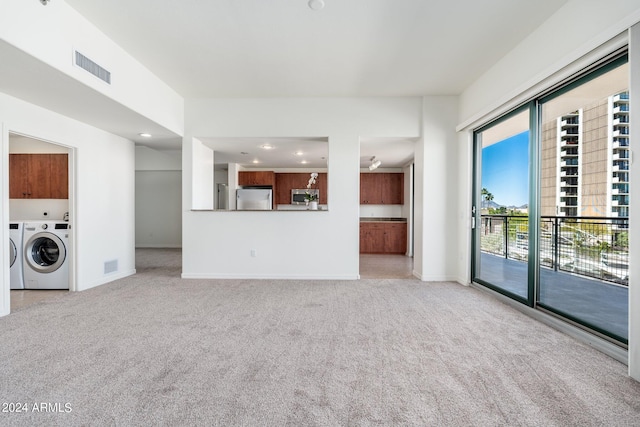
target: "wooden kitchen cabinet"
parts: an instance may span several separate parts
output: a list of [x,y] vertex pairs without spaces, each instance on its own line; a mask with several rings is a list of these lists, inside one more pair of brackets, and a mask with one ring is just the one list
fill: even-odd
[[360,173],[360,204],[382,204],[382,196],[381,192],[382,180],[382,173]]
[[9,197],[17,199],[68,199],[68,154],[10,154],[9,165],[10,182]]
[[407,224],[402,222],[390,222],[388,223],[384,223],[385,227],[385,234],[384,241],[386,253],[399,254],[405,254],[407,250]]
[[68,178],[68,154],[50,154],[50,198],[53,199],[68,199],[68,189],[69,185]]
[[405,254],[407,243],[407,224],[404,222],[360,222],[360,253],[381,254]]
[[360,253],[384,253],[384,227],[382,223],[360,223]]
[[10,154],[9,161],[9,197],[14,199],[23,198],[29,198],[31,190],[30,162],[29,159],[30,155],[26,154]]
[[243,186],[249,186],[253,185],[262,186],[272,186],[272,187],[276,185],[275,178],[275,173],[272,171],[241,171],[238,175],[238,185]]
[[382,204],[404,204],[404,173],[384,173],[383,176],[381,192],[382,194]]
[[404,173],[360,173],[360,204],[375,204],[379,205],[386,204],[404,204]]
[[[276,204],[291,204],[291,189],[306,189],[310,177],[310,173],[276,173],[276,185],[277,189],[275,198],[276,200]],[[319,204],[327,204],[328,200],[327,189],[327,173],[318,173],[318,178],[314,187],[318,189],[320,194]]]

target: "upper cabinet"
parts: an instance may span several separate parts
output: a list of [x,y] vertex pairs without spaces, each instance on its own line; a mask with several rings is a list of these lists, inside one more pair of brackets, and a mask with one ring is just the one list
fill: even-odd
[[360,204],[374,204],[378,205],[387,204],[404,204],[404,173],[393,173],[382,172],[378,173],[360,173]]
[[9,167],[10,178],[9,183],[10,187],[9,198],[20,199],[28,198],[35,199],[68,199],[68,154],[10,154]]
[[275,174],[273,171],[241,171],[238,175],[238,185],[243,186],[249,186],[253,185],[260,186],[270,186],[274,187],[276,185]]
[[[291,204],[291,189],[306,189],[310,177],[310,173],[276,173],[276,187],[275,196],[276,204],[282,205]],[[321,204],[327,204],[328,197],[327,194],[327,173],[318,173],[318,178],[315,186],[313,186],[319,190],[320,197],[319,202]]]

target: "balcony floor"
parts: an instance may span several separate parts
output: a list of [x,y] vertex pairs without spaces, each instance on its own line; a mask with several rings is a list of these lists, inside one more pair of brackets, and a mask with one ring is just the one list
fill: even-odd
[[[628,340],[628,287],[621,286],[598,280],[545,268],[541,268],[540,276],[541,286],[538,303],[555,310],[569,315],[587,324],[614,334]],[[491,284],[521,297],[527,298],[527,263],[484,253],[482,253],[480,278]]]

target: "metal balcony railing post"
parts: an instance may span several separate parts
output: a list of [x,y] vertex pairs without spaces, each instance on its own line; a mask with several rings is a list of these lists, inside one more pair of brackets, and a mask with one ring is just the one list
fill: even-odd
[[509,217],[508,216],[504,216],[504,223],[503,221],[504,227],[503,225],[504,231],[505,253],[505,258],[508,259],[509,250],[508,237],[508,232],[509,220],[508,222]]
[[553,231],[554,229],[553,236],[554,247],[553,256],[553,265],[554,271],[558,271],[559,257],[559,219],[557,216],[554,220]]

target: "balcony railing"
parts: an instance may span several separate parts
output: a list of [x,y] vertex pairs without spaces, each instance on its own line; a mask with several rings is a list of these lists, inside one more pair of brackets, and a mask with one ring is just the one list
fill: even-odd
[[[628,234],[629,222],[628,217],[590,217],[542,216],[540,222],[539,254],[541,267],[570,273],[628,286]],[[529,242],[529,220],[528,216],[506,215],[481,215],[480,231],[482,252],[489,253],[507,258],[526,262],[528,258]]]

